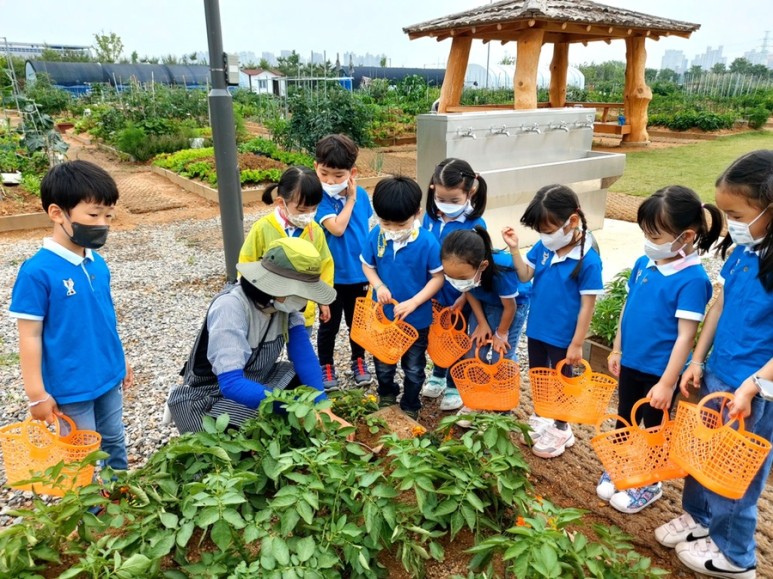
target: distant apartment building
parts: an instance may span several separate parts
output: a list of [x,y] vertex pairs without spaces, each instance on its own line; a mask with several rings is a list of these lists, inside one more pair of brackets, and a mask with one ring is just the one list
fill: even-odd
[[727,65],[727,57],[722,56],[723,46],[720,46],[713,50],[711,46],[708,46],[706,51],[704,54],[698,55],[693,59],[691,65],[694,66],[699,66],[704,70],[710,70],[714,65],[719,63]]
[[89,46],[67,45],[58,44],[38,43],[8,42],[4,43],[0,43],[0,50],[14,56],[26,59],[35,59],[40,57],[45,49],[61,53],[82,53],[85,55],[91,55],[91,49]]
[[688,60],[682,50],[666,50],[661,61],[661,69],[669,69],[674,71],[679,74],[684,73],[688,68]]

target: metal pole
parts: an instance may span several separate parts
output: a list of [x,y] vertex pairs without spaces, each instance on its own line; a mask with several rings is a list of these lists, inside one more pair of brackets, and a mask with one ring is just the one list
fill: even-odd
[[244,222],[240,176],[237,157],[236,140],[232,98],[227,89],[225,65],[219,7],[219,0],[204,0],[209,52],[210,72],[212,87],[208,95],[218,186],[218,192],[224,248],[227,280],[231,282],[236,281],[236,267],[240,250],[244,240]]

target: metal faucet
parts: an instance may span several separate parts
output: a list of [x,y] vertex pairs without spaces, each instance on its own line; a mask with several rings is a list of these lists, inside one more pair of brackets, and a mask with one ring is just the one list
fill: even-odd
[[531,133],[542,134],[542,132],[540,128],[538,123],[534,123],[529,127],[527,127],[523,125],[521,125],[521,131],[525,133]]
[[587,121],[589,122],[576,122],[575,125],[578,128],[587,128],[591,129],[595,128],[593,122]]
[[562,121],[557,125],[553,125],[552,122],[549,126],[549,129],[552,130],[563,131],[568,133],[570,129],[569,128],[567,124],[567,123]]
[[494,127],[490,127],[490,133],[493,135],[499,135],[510,136],[510,133],[507,129],[506,125],[502,125],[501,127],[497,128]]
[[470,138],[475,139],[477,138],[472,127],[470,127],[463,131],[462,129],[457,129],[457,135],[462,138]]

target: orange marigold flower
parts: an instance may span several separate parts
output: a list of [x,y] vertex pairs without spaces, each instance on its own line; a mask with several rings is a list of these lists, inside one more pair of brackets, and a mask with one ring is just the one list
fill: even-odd
[[413,437],[418,437],[423,435],[427,432],[425,427],[418,425],[412,428],[411,433]]
[[522,516],[517,516],[516,526],[521,527],[530,527],[530,525],[526,522]]
[[541,495],[537,495],[536,494],[535,499],[538,503],[542,503],[543,501],[543,497]]

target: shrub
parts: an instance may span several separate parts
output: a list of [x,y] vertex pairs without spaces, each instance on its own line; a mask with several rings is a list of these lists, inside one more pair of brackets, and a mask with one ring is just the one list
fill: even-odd
[[614,278],[605,284],[605,295],[597,301],[590,325],[590,332],[591,336],[597,337],[607,345],[611,347],[617,332],[621,313],[627,297],[627,283],[631,273],[631,268],[626,268],[618,273]]
[[170,134],[149,134],[141,127],[132,125],[119,132],[116,142],[118,149],[134,157],[137,161],[144,162],[161,153],[172,153],[189,147],[189,138],[187,132],[178,132]]
[[770,115],[770,112],[763,106],[759,106],[752,110],[748,115],[749,127],[753,129],[760,129],[765,126]]

